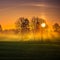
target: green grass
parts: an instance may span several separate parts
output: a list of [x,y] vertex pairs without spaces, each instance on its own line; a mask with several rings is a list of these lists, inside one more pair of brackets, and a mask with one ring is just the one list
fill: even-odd
[[58,44],[53,43],[49,43],[43,42],[45,43],[41,42],[37,42],[39,43],[33,42],[8,42],[4,41],[6,42],[0,42],[0,60],[5,59],[3,60],[7,59],[5,60],[12,60],[10,59],[16,60],[14,59],[19,60],[17,59],[22,60],[22,59],[25,60],[41,60],[39,59],[44,60],[51,60],[55,59],[58,60],[60,57],[60,45]]

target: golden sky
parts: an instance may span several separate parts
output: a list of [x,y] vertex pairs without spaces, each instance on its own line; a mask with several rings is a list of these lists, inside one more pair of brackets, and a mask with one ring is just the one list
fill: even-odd
[[4,29],[8,29],[15,28],[15,24],[14,26],[16,20],[20,17],[26,17],[30,19],[34,16],[36,16],[41,17],[46,19],[47,23],[49,23],[53,25],[53,23],[58,22],[60,25],[60,0],[0,0],[0,23]]

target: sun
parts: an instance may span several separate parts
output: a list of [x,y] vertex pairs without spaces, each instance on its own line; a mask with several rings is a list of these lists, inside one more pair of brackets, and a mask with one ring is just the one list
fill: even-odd
[[44,24],[43,22],[41,25],[42,28],[45,28],[46,26],[45,22]]

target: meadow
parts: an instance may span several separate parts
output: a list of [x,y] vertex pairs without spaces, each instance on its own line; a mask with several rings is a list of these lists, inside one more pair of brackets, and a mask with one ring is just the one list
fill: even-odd
[[57,42],[58,43],[54,42],[42,42],[38,41],[40,42],[36,41],[29,41],[23,42],[19,41],[21,42],[17,42],[11,41],[13,42],[9,41],[11,42],[7,41],[9,42],[6,41],[2,42],[1,40],[0,45],[0,60],[3,60],[1,59],[6,60],[12,60],[10,59],[16,60],[14,59],[19,60],[41,60],[39,59],[44,60],[54,60],[52,59],[59,60],[60,58],[60,44]]

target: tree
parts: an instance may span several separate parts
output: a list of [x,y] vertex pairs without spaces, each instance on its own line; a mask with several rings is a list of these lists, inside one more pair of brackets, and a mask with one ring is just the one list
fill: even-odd
[[24,20],[24,17],[22,17],[18,19],[15,24],[16,24],[16,27],[19,31],[21,29],[21,25]]
[[16,33],[22,32],[21,31],[21,25],[24,20],[24,17],[22,17],[18,18],[19,19],[15,22],[16,28]]
[[53,26],[55,32],[58,32],[60,28],[59,24],[57,23],[56,22]]
[[22,32],[23,33],[28,32],[29,28],[29,20],[26,18],[20,17],[22,18],[19,18],[16,22],[16,26],[17,30]]
[[32,24],[33,30],[37,31],[39,29],[40,21],[39,23],[39,18],[37,17],[33,17],[31,23],[32,21]]
[[40,30],[41,26],[42,23],[46,23],[45,20],[37,17],[33,17],[32,20],[32,26],[33,30],[37,31]]
[[29,21],[26,17],[26,20],[25,18],[21,25],[21,28],[22,32],[28,32],[29,30]]
[[2,32],[2,26],[0,24],[0,32]]

